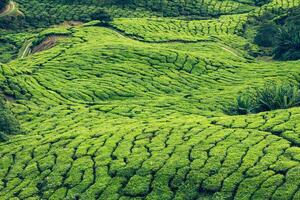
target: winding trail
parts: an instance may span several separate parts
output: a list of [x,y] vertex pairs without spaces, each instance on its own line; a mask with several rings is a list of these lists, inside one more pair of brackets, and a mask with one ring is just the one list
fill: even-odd
[[224,45],[224,46],[221,47],[222,49],[228,52],[237,57],[241,59],[243,59],[243,57],[239,56],[237,53],[230,49],[230,47]]
[[[133,35],[135,36],[126,33],[126,32],[112,25],[109,26],[104,28],[107,28],[118,33],[125,38],[128,38],[137,41],[145,43],[156,44],[163,44],[182,43],[193,44],[197,43],[212,42],[220,41],[220,39],[216,37],[213,37],[210,39],[192,40],[192,41],[181,39],[164,40],[158,41],[153,41],[145,40],[144,38]],[[239,58],[240,59],[245,59],[245,57],[240,56],[236,51],[227,45],[225,44],[223,44],[219,47],[223,50]]]
[[194,43],[198,43],[211,42],[215,42],[216,40],[215,38],[209,39],[201,39],[193,40],[177,39],[161,40],[157,41],[153,41],[145,39],[144,38],[137,35],[131,35],[120,29],[112,25],[108,25],[110,26],[103,27],[101,28],[106,28],[114,31],[118,33],[123,36],[123,37],[132,39],[133,40],[145,43],[155,44],[159,44],[176,43],[189,43],[187,44]]
[[31,49],[30,49],[32,45],[33,40],[29,40],[25,42],[23,46],[20,50],[18,56],[18,58],[23,58],[30,54]]
[[10,1],[8,5],[6,7],[0,14],[0,18],[3,17],[7,16],[17,11],[17,9],[16,4],[12,1]]

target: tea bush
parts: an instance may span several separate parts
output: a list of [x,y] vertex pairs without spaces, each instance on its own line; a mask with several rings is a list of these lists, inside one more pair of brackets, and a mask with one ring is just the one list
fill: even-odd
[[[279,17],[286,8],[296,6],[300,0],[272,1],[262,6],[256,6],[253,0],[222,1],[218,0],[181,1],[177,0],[134,0],[126,5],[115,5],[116,1],[100,0],[42,0],[38,1],[17,0],[19,8],[25,14],[29,29],[15,31],[0,32],[6,42],[14,44],[21,54],[31,45],[48,44],[50,35],[64,35],[50,48],[42,48],[35,53],[10,60],[0,68],[1,87],[9,102],[9,107],[17,118],[26,135],[11,135],[8,142],[0,143],[0,199],[39,199],[130,200],[211,199],[262,200],[267,199],[282,200],[299,199],[300,136],[299,125],[300,107],[295,106],[296,85],[290,83],[285,87],[276,84],[277,92],[270,86],[256,88],[238,98],[238,112],[251,115],[229,115],[222,110],[245,88],[263,85],[266,79],[279,80],[300,80],[300,61],[267,61],[250,57],[245,49],[260,50],[257,46],[244,37],[245,25],[250,15],[259,15],[270,9]],[[63,21],[68,20],[90,21],[93,14],[102,9],[114,18],[108,27],[98,26],[99,20],[84,23]],[[284,107],[295,107],[255,113],[259,110],[268,110],[279,106]],[[43,27],[57,23],[56,27],[32,29],[35,25]],[[12,51],[0,45],[1,51],[14,55]],[[158,12],[161,5],[167,5],[164,14]],[[278,100],[273,103],[263,104],[273,98]]]

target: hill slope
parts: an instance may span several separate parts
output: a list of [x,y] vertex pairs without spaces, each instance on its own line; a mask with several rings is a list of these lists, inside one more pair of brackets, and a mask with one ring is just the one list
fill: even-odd
[[[10,98],[9,104],[26,134],[11,136],[9,141],[0,143],[0,199],[177,199],[300,199],[300,142],[300,107],[248,115],[234,116],[225,114],[224,109],[231,105],[240,92],[251,86],[262,86],[266,80],[287,80],[300,81],[300,61],[261,61],[250,56],[246,50],[259,48],[242,36],[248,13],[253,15],[257,11],[251,9],[244,13],[222,16],[216,19],[188,20],[177,18],[115,18],[109,27],[99,27],[97,22],[72,26],[49,28],[25,34],[13,34],[10,38],[23,38],[27,56],[2,64],[0,78],[4,94]],[[39,45],[40,52],[30,53],[31,45]],[[54,45],[49,45],[49,36],[58,37]],[[262,6],[271,7],[279,2],[274,2]],[[250,7],[262,8],[249,2]]]

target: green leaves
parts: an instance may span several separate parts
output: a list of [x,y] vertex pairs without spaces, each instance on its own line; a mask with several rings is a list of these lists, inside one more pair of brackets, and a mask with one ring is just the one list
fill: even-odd
[[15,118],[11,112],[7,107],[3,99],[2,100],[0,95],[0,141],[5,141],[8,139],[6,135],[7,134],[15,134],[20,132],[20,127],[17,120]]
[[300,91],[299,86],[293,83],[287,82],[278,83],[274,82],[266,82],[263,87],[251,89],[242,93],[238,96],[236,100],[236,104],[230,110],[231,113],[240,114],[258,113],[259,112],[268,111],[278,109],[284,109],[294,107],[300,105]]
[[[270,55],[273,55],[274,59],[281,60],[296,60],[300,59],[300,25],[299,23],[300,19],[299,10],[300,12],[300,7],[288,10],[288,13],[282,16],[275,15],[271,12],[267,12],[256,20],[259,25],[254,41],[257,44],[263,47],[271,47],[269,50],[271,50]],[[267,53],[268,50],[264,49]]]
[[299,87],[296,85],[292,83],[285,82],[283,83],[279,83],[267,82],[264,86],[263,88],[257,88],[256,91],[256,98],[258,102],[259,107],[259,110],[265,111],[279,109],[284,109],[300,105],[300,94]]
[[237,97],[237,103],[239,112],[243,113],[244,114],[251,113],[256,109],[256,105],[257,103],[255,98],[253,98],[251,94],[247,93],[246,93],[244,94],[243,94]]
[[275,49],[274,50],[274,57],[275,59],[284,60],[295,60],[300,59],[300,26],[294,26],[294,24],[290,23],[286,26],[281,28],[278,34],[277,35],[277,44]]

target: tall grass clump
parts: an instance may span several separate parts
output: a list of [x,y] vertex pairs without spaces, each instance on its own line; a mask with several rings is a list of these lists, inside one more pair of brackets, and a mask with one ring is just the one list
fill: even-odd
[[274,110],[279,109],[284,109],[293,107],[300,106],[300,90],[299,85],[291,82],[266,82],[262,87],[250,88],[243,92],[236,98],[236,102],[230,108],[228,111],[231,114],[244,114],[257,113],[261,112]]

